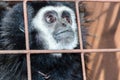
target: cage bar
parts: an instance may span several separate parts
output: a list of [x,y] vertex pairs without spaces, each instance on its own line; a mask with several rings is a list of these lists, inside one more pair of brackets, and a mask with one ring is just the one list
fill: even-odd
[[[26,0],[29,1],[80,1],[78,2],[82,1],[85,2],[90,1],[95,2],[93,1],[97,2],[95,1],[100,2],[120,2],[120,0]],[[3,1],[25,1],[23,0],[0,0]]]
[[92,1],[103,2],[120,2],[120,0],[77,0],[80,1],[84,1],[84,2],[88,1]]
[[31,71],[31,63],[30,54],[29,49],[30,51],[29,44],[29,36],[28,27],[28,23],[27,10],[27,0],[24,0],[23,3],[23,7],[24,15],[24,19],[25,33],[25,38],[26,46],[26,50],[29,52],[26,54],[27,64],[27,70],[28,76],[28,80],[32,80]]
[[[76,6],[75,5],[76,9],[76,14],[77,18],[78,30],[79,41],[80,45],[80,49],[83,51],[83,47],[82,34],[80,21],[79,8],[79,1],[76,0],[75,2]],[[84,59],[85,61],[84,56],[84,51],[83,53],[82,51],[81,56],[82,68],[83,76],[83,80],[86,80],[86,75],[85,64],[85,63]]]
[[[26,50],[0,50],[0,54],[26,54],[27,64],[28,80],[32,80],[31,71],[31,66],[30,55],[33,54],[48,53],[59,53],[57,52],[64,53],[81,53],[82,67],[83,72],[83,76],[84,80],[86,80],[86,72],[85,67],[84,54],[88,53],[89,51],[89,53],[93,52],[91,53],[96,52],[98,53],[103,52],[108,52],[109,55],[109,52],[120,52],[120,49],[83,49],[82,39],[82,35],[81,31],[80,22],[79,15],[80,17],[79,12],[79,6],[78,6],[80,1],[86,2],[89,1],[105,2],[120,2],[120,0],[1,0],[4,1],[23,1],[24,18],[25,28],[25,32],[26,46]],[[30,50],[29,47],[29,40],[28,27],[27,12],[27,1],[70,1],[75,2],[76,12],[77,18],[78,28],[78,32],[80,45],[80,49],[70,50]]]
[[0,54],[12,54],[10,53],[15,54],[24,54],[28,53],[33,54],[46,53],[59,53],[57,52],[63,53],[67,53],[65,54],[70,53],[82,53],[83,52],[85,54],[89,52],[92,52],[90,53],[95,52],[100,53],[101,52],[105,52],[109,54],[109,52],[120,52],[120,49],[87,49],[79,50],[81,49],[77,49],[73,50],[28,50],[30,51],[26,50],[0,50]]

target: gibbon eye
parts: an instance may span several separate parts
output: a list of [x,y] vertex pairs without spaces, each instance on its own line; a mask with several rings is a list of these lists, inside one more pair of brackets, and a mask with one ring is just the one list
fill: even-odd
[[49,23],[53,23],[57,20],[56,19],[53,15],[47,15],[46,17],[46,21]]
[[70,16],[71,16],[69,12],[65,11],[63,11],[62,16],[62,18],[66,20],[68,23],[72,24],[72,21]]
[[56,17],[54,13],[52,12],[48,12],[45,14],[45,18],[46,22],[50,24],[55,22],[56,21]]
[[64,16],[63,19],[64,19],[69,23],[71,24],[72,22],[69,16]]

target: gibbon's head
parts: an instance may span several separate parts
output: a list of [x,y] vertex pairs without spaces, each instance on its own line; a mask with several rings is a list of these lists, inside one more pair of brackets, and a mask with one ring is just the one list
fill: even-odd
[[32,21],[32,25],[37,32],[38,32],[38,36],[36,38],[39,44],[39,39],[42,38],[44,40],[46,49],[58,50],[65,49],[72,49],[76,47],[78,43],[77,28],[76,19],[74,11],[68,7],[64,6],[48,6],[41,8],[33,19]]

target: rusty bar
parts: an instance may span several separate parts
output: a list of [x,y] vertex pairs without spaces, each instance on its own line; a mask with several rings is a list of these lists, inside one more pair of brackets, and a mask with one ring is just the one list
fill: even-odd
[[76,1],[74,0],[27,0],[30,1]]
[[120,0],[77,0],[80,1],[90,1],[95,2],[93,1],[98,2],[120,2]]
[[26,50],[29,52],[26,54],[27,64],[27,70],[28,76],[28,80],[32,80],[31,71],[31,62],[29,48],[30,50],[29,45],[29,34],[28,30],[29,32],[28,28],[28,24],[27,11],[27,0],[24,0],[23,2],[24,16],[24,22],[25,28],[25,32],[26,46]]
[[24,50],[0,50],[0,54],[25,54],[29,51]]
[[27,70],[28,76],[28,80],[32,80],[31,69],[31,60],[30,62],[31,58],[30,60],[30,54],[28,54],[30,53],[26,54],[27,62]]
[[78,37],[80,45],[81,50],[83,50],[83,44],[82,39],[82,35],[81,32],[82,34],[81,29],[80,19],[79,10],[79,4],[78,6],[79,2],[77,1],[75,2],[76,6],[76,14],[77,18],[78,30]]
[[[23,4],[24,14],[25,26],[26,46],[26,50],[0,50],[0,54],[4,54],[2,53],[7,54],[26,54],[27,62],[28,78],[28,80],[31,80],[32,79],[31,74],[31,67],[30,62],[31,64],[30,58],[30,54],[34,54],[47,53],[55,53],[59,52],[64,53],[81,53],[82,67],[83,72],[83,76],[84,80],[86,80],[86,74],[85,67],[84,54],[88,52],[90,53],[95,52],[99,53],[100,52],[109,52],[107,53],[112,52],[120,52],[120,49],[83,49],[82,37],[80,25],[80,21],[79,17],[80,19],[79,15],[80,17],[79,12],[79,7],[78,5],[79,1],[92,1],[107,2],[120,2],[120,0],[56,0],[59,1],[75,1],[76,5],[77,20],[78,26],[79,39],[81,51],[80,49],[72,50],[30,50],[29,47],[29,36],[28,27],[27,12],[27,5],[26,7],[27,0],[3,0],[1,1],[23,1],[24,6]],[[29,1],[57,1],[55,0],[28,0]]]
[[25,34],[26,46],[26,50],[30,50],[29,47],[29,31],[28,33],[29,29],[28,31],[28,25],[27,12],[27,4],[26,6],[27,2],[26,0],[24,2],[23,8],[24,6],[24,22],[25,28],[24,26],[25,30]]
[[[26,0],[29,1],[87,1],[100,2],[120,2],[120,0]],[[25,1],[23,0],[0,0],[3,1]]]
[[[76,1],[74,0],[26,0],[29,1]],[[4,1],[25,1],[23,0],[1,0]]]
[[82,68],[83,76],[83,80],[86,80],[86,76],[85,63],[84,57],[83,46],[82,36],[81,25],[80,20],[80,16],[79,12],[80,14],[79,9],[79,1],[77,0],[75,1],[76,9],[76,13],[78,26],[78,34],[80,46],[80,48],[82,52],[81,51],[81,56]]
[[94,52],[100,53],[101,52],[109,52],[107,53],[112,52],[120,52],[120,49],[86,49],[82,52],[88,53],[87,52],[91,53]]
[[76,49],[74,50],[28,50],[30,51],[26,50],[0,50],[0,54],[24,54],[28,53],[32,54],[35,53],[33,54],[47,53],[59,53],[57,52],[64,53],[85,53],[83,54],[88,53],[92,53],[97,52],[95,53],[105,52],[109,54],[109,52],[120,52],[120,49],[87,49],[79,50],[81,49]]
[[25,1],[23,0],[0,0],[3,1]]
[[87,80],[86,77],[86,71],[85,64],[84,53],[81,53],[81,57],[82,67],[83,76],[83,80]]

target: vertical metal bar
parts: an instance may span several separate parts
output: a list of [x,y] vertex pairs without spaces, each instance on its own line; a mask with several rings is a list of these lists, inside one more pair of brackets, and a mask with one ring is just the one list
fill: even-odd
[[85,67],[85,63],[84,59],[85,61],[84,57],[84,53],[81,53],[81,60],[82,64],[83,76],[83,80],[86,80],[86,71]]
[[[75,0],[76,8],[77,21],[78,25],[78,33],[80,45],[80,49],[83,51],[83,44],[82,37],[81,26],[80,21],[79,8],[79,1],[77,0]],[[82,64],[83,76],[83,80],[86,80],[86,75],[85,64],[84,57],[84,53],[85,52],[81,52],[81,60]]]
[[77,18],[78,30],[78,37],[80,45],[80,49],[83,50],[83,44],[82,37],[81,26],[80,21],[79,8],[79,2],[76,0],[75,0],[76,8],[76,14]]
[[31,73],[31,63],[30,59],[31,61],[30,57],[30,53],[29,49],[30,51],[29,44],[29,35],[28,28],[28,24],[27,11],[27,0],[24,0],[23,2],[24,16],[24,22],[25,28],[25,32],[26,46],[26,50],[29,52],[26,54],[27,62],[27,68],[28,80],[32,80]]
[[27,62],[27,68],[28,80],[32,80],[31,69],[31,63],[30,58],[30,54],[28,54],[30,53],[26,54]]
[[27,0],[24,0],[23,4],[24,14],[24,21],[25,29],[25,33],[26,45],[26,50],[29,50],[29,35],[28,28],[28,24],[27,11]]

